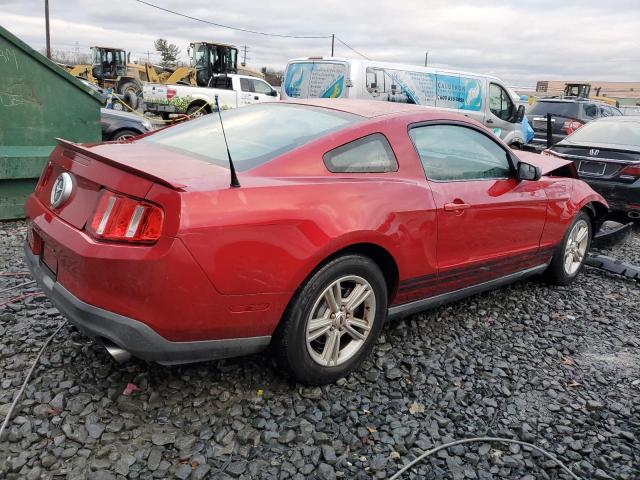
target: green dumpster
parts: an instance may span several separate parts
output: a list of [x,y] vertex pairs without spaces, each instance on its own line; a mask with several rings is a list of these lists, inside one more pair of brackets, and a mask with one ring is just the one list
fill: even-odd
[[101,142],[100,111],[101,101],[99,96],[88,87],[0,26],[0,220],[23,217],[23,207],[25,199],[34,188],[49,155],[57,143],[54,138],[58,137],[77,142]]

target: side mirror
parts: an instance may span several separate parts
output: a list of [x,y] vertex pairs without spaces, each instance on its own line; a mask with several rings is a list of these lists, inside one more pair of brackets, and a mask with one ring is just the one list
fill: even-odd
[[276,97],[278,96],[278,92],[274,89],[273,88],[269,94],[271,96]]
[[525,107],[522,105],[520,105],[517,110],[514,117],[514,122],[512,123],[518,123],[522,122],[523,119],[525,114]]
[[540,167],[536,166],[523,162],[518,162],[518,180],[525,180],[536,181],[541,178],[542,174]]

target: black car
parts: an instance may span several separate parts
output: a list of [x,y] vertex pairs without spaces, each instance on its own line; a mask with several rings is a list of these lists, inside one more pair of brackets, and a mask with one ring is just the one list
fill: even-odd
[[147,132],[153,129],[151,122],[140,115],[111,109],[101,108],[101,117],[102,137],[103,141],[122,140],[130,138]]
[[534,131],[534,137],[528,145],[531,149],[542,150],[547,147],[547,120],[546,116],[549,112],[552,116],[552,144],[555,144],[590,121],[604,117],[621,116],[622,112],[618,109],[605,103],[587,99],[569,98],[544,98],[538,100],[527,113],[527,118]]
[[622,214],[636,221],[640,221],[640,117],[626,116],[618,116],[592,121],[544,152],[574,161],[581,179],[606,198],[613,213]]

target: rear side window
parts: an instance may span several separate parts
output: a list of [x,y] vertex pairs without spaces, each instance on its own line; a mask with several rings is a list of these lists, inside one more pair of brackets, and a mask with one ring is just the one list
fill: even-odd
[[325,165],[330,172],[337,173],[381,173],[397,171],[398,167],[397,161],[395,156],[388,141],[384,135],[376,133],[351,142],[336,148],[326,153],[323,158]]
[[579,104],[576,102],[554,102],[538,101],[532,108],[529,113],[535,115],[543,116],[549,113],[557,116],[571,118],[578,118],[579,110]]
[[585,117],[590,118],[596,118],[598,115],[598,109],[596,105],[592,104],[585,104],[584,107],[584,113]]
[[[332,131],[336,130],[361,119],[358,115],[312,106],[284,104],[274,102],[253,105],[221,112],[230,152],[236,169],[242,171],[258,166]],[[193,156],[208,162],[225,168],[229,165],[226,147],[218,115],[211,114],[155,132],[137,141],[137,143],[148,144]]]
[[438,181],[453,181],[507,178],[511,176],[511,166],[505,150],[490,137],[471,128],[454,125],[431,125],[412,128],[409,133],[419,155],[428,179]]

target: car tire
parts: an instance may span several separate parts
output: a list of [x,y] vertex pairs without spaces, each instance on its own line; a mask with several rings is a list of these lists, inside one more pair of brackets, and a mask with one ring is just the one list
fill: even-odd
[[112,141],[119,141],[128,140],[132,138],[141,134],[140,132],[129,129],[118,130],[110,139]]
[[196,105],[192,105],[187,109],[186,114],[191,117],[196,118],[197,118],[210,113],[207,107],[208,106]]
[[558,285],[567,285],[573,282],[584,267],[585,261],[590,248],[592,237],[592,226],[590,217],[586,212],[580,211],[575,217],[568,228],[561,242],[553,256],[550,264],[545,273],[547,280],[551,283]]
[[334,382],[357,368],[372,350],[387,315],[387,286],[383,275],[377,264],[369,258],[357,255],[346,255],[332,260],[317,270],[295,295],[274,335],[272,345],[280,366],[289,371],[297,382],[309,385],[322,385]]

